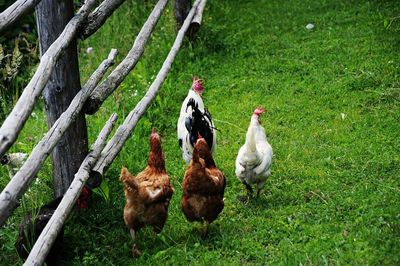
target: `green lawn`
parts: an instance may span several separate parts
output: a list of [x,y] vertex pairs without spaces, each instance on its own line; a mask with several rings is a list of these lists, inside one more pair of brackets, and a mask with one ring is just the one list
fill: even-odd
[[[304,265],[339,264],[344,265],[371,264],[400,265],[400,19],[393,19],[400,15],[400,7],[396,1],[309,1],[252,0],[248,1],[208,1],[201,30],[195,40],[184,44],[162,89],[106,175],[109,192],[109,199],[94,194],[89,209],[75,212],[66,225],[65,248],[61,259],[64,265],[169,265],[263,265],[267,264]],[[227,178],[225,208],[205,238],[201,237],[198,225],[188,223],[180,210],[181,182],[186,168],[177,143],[176,124],[181,104],[190,86],[192,73],[206,80],[204,99],[218,128],[216,162]],[[125,202],[123,188],[118,179],[121,166],[126,166],[135,174],[146,166],[149,133],[153,125],[159,130],[163,141],[167,169],[176,191],[172,199],[168,220],[161,235],[156,237],[150,229],[142,230],[137,237],[142,256],[136,259],[131,257],[131,239],[121,216]],[[159,23],[142,60],[96,115],[88,117],[89,135],[92,143],[112,111],[119,114],[119,123],[143,96],[162,64],[176,33],[171,4]],[[243,143],[252,111],[258,106],[264,106],[268,112],[261,118],[274,152],[272,174],[259,198],[244,204],[236,199],[246,191],[234,175],[234,163],[238,150]],[[97,34],[80,44],[82,77],[86,79],[113,47],[120,51],[119,61],[125,56],[152,6],[145,7],[127,1]],[[43,106],[39,105],[35,110],[37,117],[30,120],[13,150],[30,151],[46,130]],[[18,224],[23,211],[21,207],[0,232],[1,258],[7,265],[20,264],[13,246]],[[23,210],[49,199],[50,185],[51,167],[47,164],[39,176],[40,181],[23,200]],[[95,51],[89,55],[84,52],[91,45]],[[307,23],[314,23],[315,29],[306,30]],[[0,183],[3,188],[7,181],[3,178]]]

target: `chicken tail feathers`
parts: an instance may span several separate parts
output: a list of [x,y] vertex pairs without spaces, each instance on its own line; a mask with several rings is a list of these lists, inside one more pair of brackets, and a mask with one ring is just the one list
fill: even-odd
[[130,173],[126,167],[122,167],[120,177],[120,181],[122,181],[126,187],[129,187],[133,189],[137,189],[138,188],[138,184],[137,184],[135,179],[133,175]]
[[120,179],[123,183],[124,181],[125,180],[127,176],[131,175],[126,167],[122,167],[120,175]]

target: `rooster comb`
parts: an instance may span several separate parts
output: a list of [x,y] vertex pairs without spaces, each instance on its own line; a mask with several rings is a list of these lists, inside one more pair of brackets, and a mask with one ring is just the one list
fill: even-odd
[[204,88],[203,87],[202,80],[197,78],[197,77],[193,75],[192,80],[193,78],[192,89],[196,92],[202,92]]
[[258,107],[254,110],[254,114],[259,115],[261,115],[264,111],[265,113],[265,109],[262,107]]

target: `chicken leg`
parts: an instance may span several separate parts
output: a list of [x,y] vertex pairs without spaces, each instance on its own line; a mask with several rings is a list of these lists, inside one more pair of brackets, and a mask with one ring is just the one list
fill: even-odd
[[133,241],[132,253],[133,257],[138,257],[142,254],[141,253],[138,248],[136,244],[135,230],[134,229],[130,229],[130,233]]
[[253,196],[253,189],[250,185],[245,182],[242,183],[245,185],[247,192],[248,196],[251,197]]
[[202,237],[206,237],[208,234],[210,223],[208,221],[204,221],[203,223],[202,232]]
[[263,187],[265,183],[266,182],[259,182],[257,185],[256,199],[257,197],[258,199],[261,190]]
[[253,193],[253,188],[248,184],[244,181],[241,183],[243,183],[247,191],[247,195],[238,196],[238,200],[244,203],[248,201],[251,197],[252,199]]

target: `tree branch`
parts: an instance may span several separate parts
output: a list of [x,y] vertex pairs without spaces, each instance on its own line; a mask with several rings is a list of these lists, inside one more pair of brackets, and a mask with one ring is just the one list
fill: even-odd
[[89,37],[97,31],[105,22],[112,14],[125,0],[105,0],[92,12],[89,15],[87,19],[87,23],[81,28],[80,33],[80,37],[81,39],[85,39]]
[[31,112],[36,102],[48,80],[53,70],[60,55],[69,45],[71,41],[75,38],[78,27],[83,23],[89,12],[96,2],[95,0],[87,0],[76,15],[74,16],[66,26],[64,30],[56,40],[42,56],[38,67],[34,75],[24,90],[15,106],[4,122],[0,129],[0,157],[4,155],[4,154],[15,141],[19,133],[23,127]]
[[159,0],[145,23],[137,36],[131,49],[127,55],[124,59],[102,83],[98,85],[94,91],[85,105],[84,111],[88,114],[94,114],[98,110],[101,105],[107,98],[121,83],[124,79],[135,66],[142,55],[144,51],[147,42],[164,9],[165,9],[168,0]]
[[90,170],[94,165],[105,145],[106,141],[112,130],[117,117],[118,116],[114,113],[107,122],[100,133],[92,148],[92,152],[90,152],[82,163],[72,182],[54,213],[45,227],[34,245],[24,265],[42,265],[44,262],[46,257],[59,233],[62,228],[64,223],[78,198],[82,189],[89,177]]
[[95,166],[92,174],[101,175],[101,177],[120,151],[140,118],[144,113],[158,92],[169,71],[174,60],[182,44],[184,36],[190,25],[198,6],[203,0],[196,0],[193,6],[178,33],[174,43],[158,74],[145,95],[131,112],[126,117],[123,124],[119,126],[116,132],[107,144]]
[[206,0],[205,0],[200,3],[192,20],[191,25],[192,31],[197,31],[200,26],[202,22],[203,12],[206,4]]
[[7,29],[15,23],[19,18],[28,13],[32,11],[33,9],[41,0],[19,0],[15,2],[0,14],[0,32],[1,32]]
[[42,139],[35,147],[29,157],[0,194],[0,227],[4,224],[6,220],[17,206],[19,200],[27,189],[51,151],[72,122],[81,111],[86,100],[96,85],[103,76],[106,71],[114,62],[117,51],[112,49],[107,60],[102,62],[98,69],[94,72],[85,85],[72,100],[70,105],[65,112],[61,115]]

